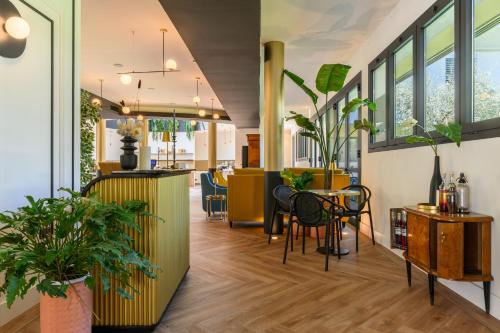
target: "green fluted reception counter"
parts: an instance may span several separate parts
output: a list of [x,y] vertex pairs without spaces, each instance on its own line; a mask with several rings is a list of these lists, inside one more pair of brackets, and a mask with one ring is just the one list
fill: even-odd
[[151,217],[141,217],[138,221],[142,229],[142,234],[131,231],[131,235],[134,239],[134,247],[161,268],[157,279],[153,280],[149,279],[139,272],[135,273],[132,279],[132,285],[141,292],[131,300],[124,299],[112,292],[104,293],[101,286],[97,286],[94,292],[93,305],[96,316],[93,323],[93,332],[144,331],[152,331],[158,323],[189,268],[189,184],[190,170],[174,170],[170,171],[146,171],[116,172],[110,175],[100,177],[92,181],[83,191],[85,195],[96,191],[103,202],[114,202],[121,203],[128,200],[140,200],[148,203],[148,209],[153,215],[161,217],[164,222]]

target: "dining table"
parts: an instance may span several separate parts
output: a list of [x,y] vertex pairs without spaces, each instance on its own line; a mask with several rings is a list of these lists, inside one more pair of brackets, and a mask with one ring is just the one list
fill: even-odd
[[[308,191],[325,198],[330,200],[336,198],[343,196],[344,197],[351,197],[360,195],[360,191],[350,190],[336,190],[314,189],[308,190]],[[340,255],[346,255],[350,253],[349,249],[340,247]],[[326,254],[326,246],[321,246],[317,248],[318,252],[322,254]],[[332,243],[332,247],[328,250],[330,250],[330,254],[338,255],[337,250]]]

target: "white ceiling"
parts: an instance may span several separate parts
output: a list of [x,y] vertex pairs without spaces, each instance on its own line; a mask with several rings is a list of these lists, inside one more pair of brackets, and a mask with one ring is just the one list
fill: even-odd
[[[173,103],[179,105],[194,106],[192,99],[196,92],[196,76],[201,78],[200,94],[201,99],[200,108],[210,109],[211,103],[210,98],[214,98],[214,108],[219,109],[223,108],[180,36],[158,0],[83,0],[82,4],[81,59],[81,87],[99,95],[99,79],[104,79],[102,96],[116,103],[123,99],[127,104],[135,103],[138,79],[142,79],[142,88],[139,97],[141,104],[167,105]],[[166,58],[176,59],[180,72],[166,73],[164,78],[161,73],[136,75],[131,85],[122,85],[116,72],[129,71],[160,70],[162,66],[162,39],[161,28],[167,28],[166,39]],[[114,67],[115,62],[123,64],[123,68]],[[136,32],[132,39],[132,31]]]
[[[349,64],[349,59],[368,35],[388,14],[400,0],[262,0],[261,37],[263,42],[274,40],[283,41],[285,45],[285,67],[305,79],[307,85],[315,90],[315,80],[316,74],[321,65],[325,63],[342,63]],[[285,85],[285,99],[286,111],[293,110],[304,112],[312,105],[306,95],[286,78]]]

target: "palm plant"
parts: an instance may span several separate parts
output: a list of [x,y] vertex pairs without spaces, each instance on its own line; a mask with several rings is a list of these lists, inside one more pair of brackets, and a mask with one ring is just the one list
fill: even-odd
[[[294,120],[297,126],[301,128],[300,135],[310,138],[318,144],[325,174],[324,181],[324,189],[331,189],[332,175],[330,168],[332,163],[337,161],[339,152],[348,140],[356,131],[361,130],[367,131],[373,134],[377,132],[376,128],[368,119],[356,120],[354,123],[354,129],[344,137],[340,136],[340,131],[351,113],[357,110],[362,106],[368,107],[369,111],[376,111],[376,104],[368,99],[355,98],[348,103],[340,112],[340,116],[338,122],[331,128],[327,130],[325,125],[322,121],[317,125],[306,117],[293,111],[289,112],[293,115],[285,119],[288,120]],[[332,92],[339,92],[344,86],[344,82],[351,67],[343,64],[323,64],[319,70],[316,77],[316,89],[325,96],[325,112],[329,111],[328,98],[328,94]],[[314,91],[304,84],[304,80],[302,78],[288,70],[284,70],[284,74],[288,77],[304,91],[310,98],[314,106],[316,114],[319,120],[319,110],[317,105],[319,97]]]

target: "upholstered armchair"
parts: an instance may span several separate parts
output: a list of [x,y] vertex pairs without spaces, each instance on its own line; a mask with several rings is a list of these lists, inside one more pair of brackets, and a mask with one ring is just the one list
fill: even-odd
[[[200,176],[201,182],[202,198],[203,209],[206,213],[208,208],[206,198],[207,195],[221,194],[227,196],[227,187],[221,186],[215,184],[211,173],[202,173]],[[212,204],[212,210],[217,212],[221,210],[220,202],[215,200]]]

